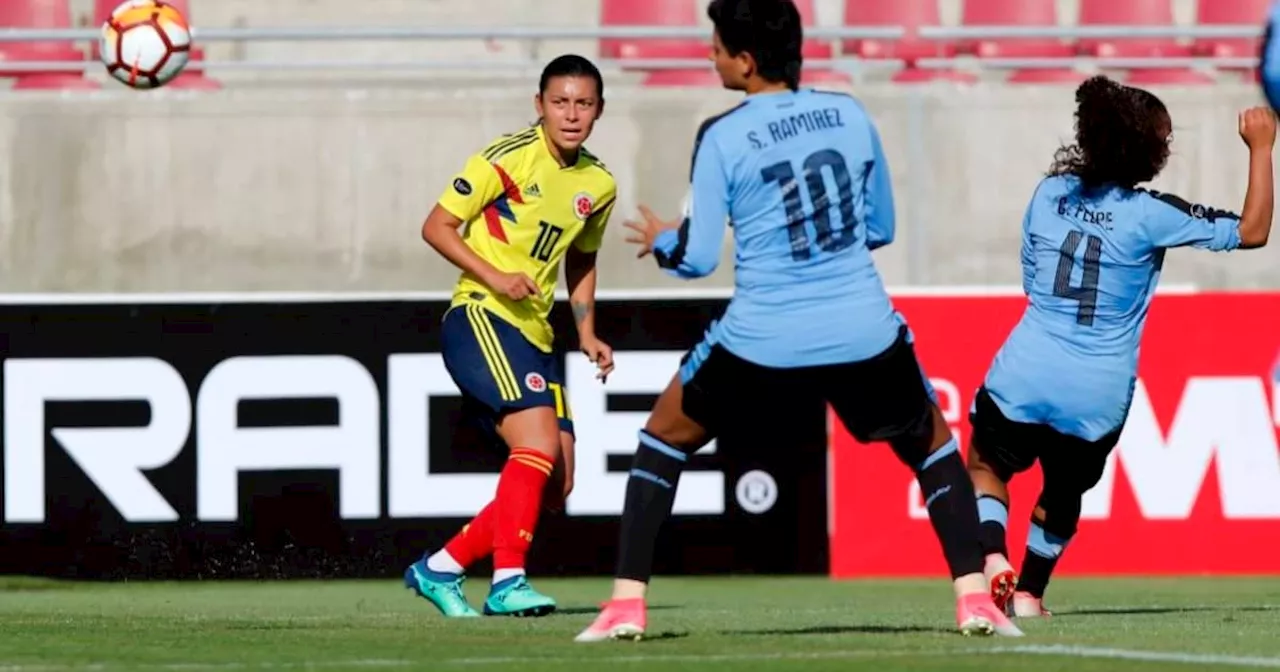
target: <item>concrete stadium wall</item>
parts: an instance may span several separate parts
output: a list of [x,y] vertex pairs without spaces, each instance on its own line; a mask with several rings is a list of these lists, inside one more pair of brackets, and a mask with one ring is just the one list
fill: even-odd
[[[457,167],[489,138],[532,121],[531,89],[350,90],[234,89],[202,96],[167,90],[144,96],[118,89],[94,94],[0,94],[0,213],[0,291],[445,290],[457,273],[419,240],[419,224]],[[1019,227],[1025,203],[1057,144],[1071,133],[1071,88],[956,87],[944,84],[923,87],[863,86],[856,91],[880,124],[898,195],[899,241],[876,256],[891,284],[1018,284]],[[684,194],[693,134],[700,120],[736,103],[729,92],[646,91],[616,86],[590,146],[610,167],[620,183],[619,207],[602,256],[602,286],[615,289],[677,285],[625,245],[622,221],[641,201],[673,217]],[[1236,110],[1260,102],[1254,86],[1161,90],[1175,117],[1175,154],[1156,188],[1238,210],[1245,190],[1246,153],[1236,131]],[[1225,255],[1181,250],[1169,256],[1164,279],[1220,288],[1280,287],[1275,250]],[[725,265],[701,286],[726,286],[732,283],[732,253],[726,240]]]

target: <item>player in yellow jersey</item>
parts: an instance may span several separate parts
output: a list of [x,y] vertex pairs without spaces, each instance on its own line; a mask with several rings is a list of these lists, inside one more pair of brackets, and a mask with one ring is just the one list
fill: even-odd
[[556,601],[535,591],[525,579],[524,563],[547,489],[557,507],[572,488],[574,435],[561,362],[552,354],[553,334],[548,321],[562,259],[582,351],[598,366],[601,381],[613,370],[613,351],[594,334],[595,257],[615,202],[616,182],[600,161],[582,147],[604,107],[603,80],[597,68],[586,58],[568,54],[551,61],[543,71],[535,101],[538,124],[499,138],[466,162],[423,225],[423,239],[463,272],[441,327],[443,361],[470,408],[481,412],[510,450],[494,499],[442,549],[405,569],[405,585],[435,605],[446,617],[477,616],[461,589],[466,566],[493,552],[495,573],[484,611],[486,615],[540,616],[554,611]]

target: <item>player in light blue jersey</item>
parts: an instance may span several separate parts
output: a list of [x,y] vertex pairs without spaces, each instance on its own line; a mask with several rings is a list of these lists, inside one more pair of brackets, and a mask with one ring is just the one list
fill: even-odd
[[[972,437],[968,464],[979,499],[987,577],[995,602],[1016,616],[1044,616],[1043,596],[1056,562],[1076,532],[1084,493],[1099,481],[1108,456],[1119,440],[1134,392],[1140,337],[1168,248],[1187,247],[1216,251],[1263,247],[1268,238],[1273,214],[1272,150],[1276,129],[1275,113],[1265,107],[1246,110],[1239,115],[1239,132],[1249,149],[1249,179],[1241,215],[1190,203],[1177,197],[1137,187],[1157,177],[1168,157],[1172,123],[1164,104],[1153,94],[1094,76],[1076,90],[1076,143],[1059,150],[1048,176],[1036,188],[1023,220],[1022,258],[1024,290],[1029,300],[1024,315],[998,352],[971,409]],[[1039,461],[1045,482],[1034,511],[1021,573],[1016,577],[1007,558],[1008,480]]]
[[1280,110],[1280,0],[1273,3],[1269,14],[1261,49],[1260,78],[1263,91],[1273,110]]
[[[903,321],[897,316],[870,253],[894,239],[894,211],[889,172],[875,127],[863,107],[848,95],[800,90],[802,28],[793,0],[713,0],[707,12],[714,25],[712,60],[726,88],[747,92],[742,104],[701,124],[694,143],[690,193],[682,222],[664,223],[644,208],[645,223],[629,223],[642,257],[652,252],[660,267],[679,278],[695,279],[715,270],[726,233],[731,227],[736,249],[734,295],[722,318],[711,325],[703,341],[690,351],[641,432],[625,496],[618,562],[612,598],[578,642],[640,637],[646,626],[645,597],[658,529],[671,512],[678,482],[688,457],[717,436],[750,431],[750,440],[764,446],[789,445],[788,405],[802,398],[828,402],[851,433],[862,442],[883,441],[915,472],[955,584],[958,628],[964,633],[1022,635],[992,602],[985,579],[975,496],[956,443],[930,395]],[[767,422],[743,423],[744,418],[767,418]]]

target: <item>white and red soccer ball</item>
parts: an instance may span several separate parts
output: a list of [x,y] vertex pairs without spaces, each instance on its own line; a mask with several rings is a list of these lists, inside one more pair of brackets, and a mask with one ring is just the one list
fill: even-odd
[[128,0],[117,7],[102,27],[100,57],[112,77],[133,88],[148,89],[161,87],[179,75],[189,60],[192,43],[191,31],[186,18],[175,6],[163,0]]

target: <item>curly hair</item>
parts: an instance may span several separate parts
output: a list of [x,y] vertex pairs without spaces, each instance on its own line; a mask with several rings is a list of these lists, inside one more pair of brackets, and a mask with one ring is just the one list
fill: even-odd
[[1159,98],[1145,90],[1121,85],[1104,76],[1094,76],[1082,83],[1076,91],[1075,144],[1060,147],[1055,153],[1049,175],[1071,174],[1079,178],[1087,191],[1110,183],[1130,189],[1141,183],[1154,179],[1164,167],[1169,155],[1170,118],[1167,109]]

